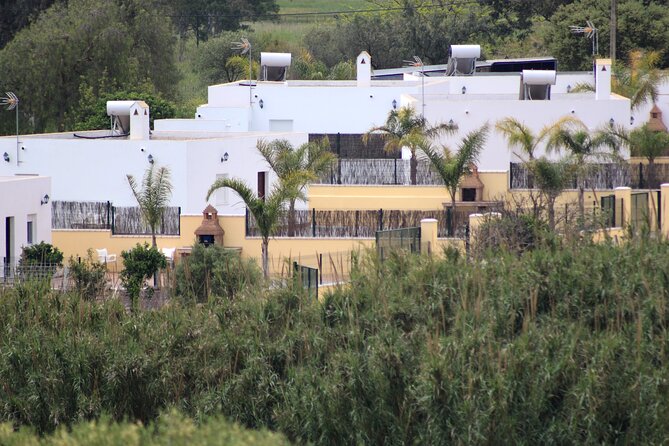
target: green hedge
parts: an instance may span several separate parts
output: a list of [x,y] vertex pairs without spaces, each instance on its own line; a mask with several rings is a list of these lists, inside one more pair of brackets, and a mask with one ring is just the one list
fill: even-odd
[[15,433],[10,423],[0,424],[0,445],[7,446],[147,446],[169,445],[174,446],[204,446],[215,445],[238,446],[278,446],[290,444],[285,438],[279,434],[263,431],[251,431],[220,418],[210,419],[199,425],[176,411],[172,411],[163,415],[154,423],[145,427],[138,423],[115,423],[105,416],[101,420],[77,423],[70,429],[62,427],[52,434],[41,438],[28,428],[23,428]]
[[324,444],[361,443],[405,444],[484,443],[665,443],[669,441],[669,343],[669,244],[642,240],[623,247],[596,246],[540,248],[520,255],[495,254],[475,263],[453,254],[444,260],[394,254],[380,265],[372,255],[363,257],[352,273],[351,285],[326,293],[321,304],[288,287],[185,306],[174,303],[160,310],[128,314],[117,300],[101,304],[28,286],[0,292],[0,419],[46,431],[108,413],[115,419],[153,421],[165,408],[174,406],[197,421],[220,414],[251,428],[266,428],[284,433],[290,441]]

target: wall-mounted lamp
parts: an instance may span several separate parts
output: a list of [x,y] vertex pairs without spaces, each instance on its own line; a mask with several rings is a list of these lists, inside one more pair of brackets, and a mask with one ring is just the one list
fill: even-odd
[[450,127],[451,125],[451,128],[454,124],[454,120],[452,119],[450,119],[448,123]]
[[612,118],[609,120],[609,124],[612,128],[614,126],[615,122],[614,118]]
[[229,156],[228,152],[225,152],[221,158],[221,162],[227,162],[229,158]]
[[462,94],[466,94],[467,90],[466,86],[463,86],[461,90]]
[[264,102],[261,98],[259,101],[259,107],[262,109],[264,106]]
[[49,204],[48,203],[50,198],[48,194],[45,194],[43,198],[41,200],[41,205]]
[[566,89],[567,93],[570,93],[572,87],[570,86],[572,85],[567,85]]
[[147,158],[147,159],[150,164],[154,164],[154,156],[153,158],[152,154],[149,154]]
[[5,162],[9,162],[10,160],[9,154],[6,152],[4,152],[3,157],[3,158]]
[[634,116],[631,116],[630,119],[630,125],[633,125],[635,120]]
[[392,105],[393,109],[396,109],[397,107],[397,101],[394,99],[393,98]]

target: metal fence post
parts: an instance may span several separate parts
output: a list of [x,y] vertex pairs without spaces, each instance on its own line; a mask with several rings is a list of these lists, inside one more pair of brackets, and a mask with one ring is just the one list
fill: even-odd
[[312,210],[312,237],[316,238],[316,211],[314,207]]
[[112,235],[115,234],[115,208],[113,205],[111,208],[111,229]]
[[383,230],[383,209],[379,209],[378,214],[378,229],[379,231]]

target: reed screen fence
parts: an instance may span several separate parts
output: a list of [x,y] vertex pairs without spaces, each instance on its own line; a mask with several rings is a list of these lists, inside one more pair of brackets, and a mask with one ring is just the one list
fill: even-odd
[[[292,223],[287,213],[282,215],[273,236],[280,237],[321,238],[375,238],[376,231],[420,226],[421,219],[433,218],[438,221],[438,237],[455,237],[464,238],[470,214],[475,212],[470,210],[457,209],[454,213],[450,209],[432,210],[321,210],[314,209],[310,210],[296,210]],[[259,237],[260,233],[255,218],[247,209],[246,214],[246,237]],[[449,233],[450,219],[453,219],[453,231]]]

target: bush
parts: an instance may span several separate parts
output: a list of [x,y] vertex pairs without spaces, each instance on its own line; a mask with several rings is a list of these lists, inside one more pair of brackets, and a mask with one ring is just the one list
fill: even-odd
[[131,300],[133,310],[137,309],[139,295],[146,280],[152,277],[158,270],[167,266],[165,256],[155,247],[150,247],[145,241],[144,245],[138,244],[130,250],[121,252],[124,268],[120,275],[121,280]]
[[51,435],[41,438],[25,428],[15,433],[10,424],[0,424],[0,444],[8,446],[57,446],[61,445],[80,446],[96,445],[141,446],[167,445],[178,446],[204,446],[216,444],[239,446],[288,445],[288,441],[282,435],[266,431],[250,431],[219,417],[208,419],[200,425],[176,411],[173,411],[160,416],[156,422],[146,427],[133,423],[114,423],[108,416],[96,421],[76,423],[71,429],[63,428]]
[[205,424],[209,416],[223,416],[249,427],[276,430],[298,443],[345,444],[493,444],[501,440],[510,444],[664,444],[669,436],[669,332],[669,242],[633,239],[623,246],[584,244],[540,245],[521,254],[500,251],[485,254],[481,260],[452,255],[447,258],[393,255],[380,263],[372,255],[361,258],[349,285],[325,292],[321,303],[290,287],[245,294],[243,299],[213,299],[206,304],[181,306],[178,301],[155,311],[130,313],[117,301],[87,302],[76,293],[58,293],[46,288],[0,289],[0,419],[46,433],[108,414],[114,419],[154,423],[169,406]]
[[228,249],[215,245],[207,247],[199,243],[194,245],[190,256],[184,259],[176,267],[176,293],[187,301],[204,302],[208,301],[211,296],[225,297],[231,300],[239,292],[261,282],[262,278],[261,273],[255,261],[249,259],[245,260],[237,253]]
[[39,265],[62,266],[63,254],[58,248],[48,243],[40,242],[41,243],[23,247],[20,261],[21,265]]
[[75,289],[85,300],[93,300],[104,293],[106,282],[106,268],[105,264],[99,262],[93,255],[92,249],[89,249],[86,258],[82,260],[70,257],[68,264],[70,274],[74,282]]

